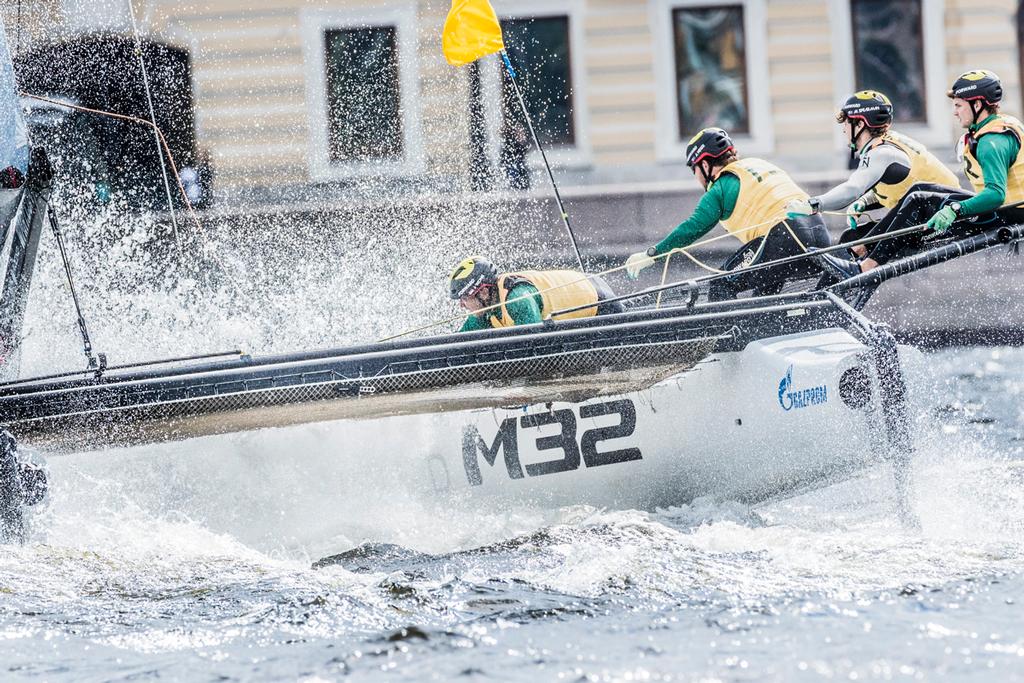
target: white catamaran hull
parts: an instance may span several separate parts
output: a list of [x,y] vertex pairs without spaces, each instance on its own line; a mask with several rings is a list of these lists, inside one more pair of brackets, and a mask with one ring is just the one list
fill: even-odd
[[[393,517],[397,531],[407,532],[426,517],[458,511],[461,519],[513,509],[553,509],[580,504],[611,508],[646,509],[684,504],[700,496],[756,502],[832,475],[840,475],[881,458],[886,452],[876,375],[868,349],[845,331],[836,329],[773,338],[749,344],[742,352],[714,354],[691,370],[672,376],[642,391],[583,402],[316,423],[63,456],[51,460],[56,487],[63,474],[118,481],[132,503],[161,513],[180,512],[218,530],[256,541],[278,538],[334,551],[329,538],[340,544],[357,541],[360,516]],[[839,385],[859,377],[868,381],[860,395]]]

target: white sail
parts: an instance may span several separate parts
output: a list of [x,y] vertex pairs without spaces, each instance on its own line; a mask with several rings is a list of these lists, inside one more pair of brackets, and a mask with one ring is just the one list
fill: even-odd
[[[11,168],[17,169],[23,178],[28,169],[29,155],[29,138],[23,115],[13,66],[4,28],[0,18],[0,171]],[[1,183],[0,186],[9,186]]]

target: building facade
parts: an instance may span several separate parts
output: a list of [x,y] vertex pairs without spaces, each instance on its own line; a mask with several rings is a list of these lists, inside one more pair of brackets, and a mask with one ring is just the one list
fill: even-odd
[[[954,76],[970,68],[990,68],[1004,78],[1007,112],[1021,111],[1019,2],[1008,0],[493,0],[504,26],[506,44],[525,88],[527,104],[561,182],[568,187],[599,188],[693,183],[681,162],[687,139],[703,126],[720,125],[733,132],[743,154],[769,157],[795,173],[821,177],[842,172],[849,158],[833,116],[838,103],[857,88],[883,89],[895,103],[900,130],[939,150],[951,164],[956,133],[944,92]],[[543,180],[535,153],[525,149],[523,123],[497,58],[486,58],[476,67],[450,67],[441,55],[440,36],[449,0],[208,0],[199,4],[172,0],[135,0],[135,13],[145,38],[189,51],[198,148],[208,153],[216,172],[218,191],[226,197],[279,203],[316,193],[380,186],[449,191],[517,186],[517,162],[531,168],[535,185]],[[130,30],[124,0],[24,0],[20,25],[29,44],[66,38],[70,32]],[[13,3],[3,5],[8,33],[16,27]]]

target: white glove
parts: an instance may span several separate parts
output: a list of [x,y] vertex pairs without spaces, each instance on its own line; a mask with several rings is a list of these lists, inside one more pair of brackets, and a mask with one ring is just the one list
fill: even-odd
[[817,207],[808,199],[794,199],[787,203],[784,209],[787,215],[786,217],[791,219],[803,216],[814,215],[817,211]]
[[626,262],[626,268],[627,276],[632,280],[636,280],[642,270],[653,265],[655,261],[652,257],[648,256],[646,252],[638,252],[631,255]]

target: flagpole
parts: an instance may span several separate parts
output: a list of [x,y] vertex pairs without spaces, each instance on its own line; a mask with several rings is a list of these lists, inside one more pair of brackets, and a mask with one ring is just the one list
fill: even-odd
[[515,71],[505,50],[501,50],[500,54],[506,71],[509,76],[532,138],[541,156],[551,184],[561,217],[576,255],[581,272],[585,272],[581,254],[556,182],[545,152],[540,142],[534,127],[521,90],[518,83]]

